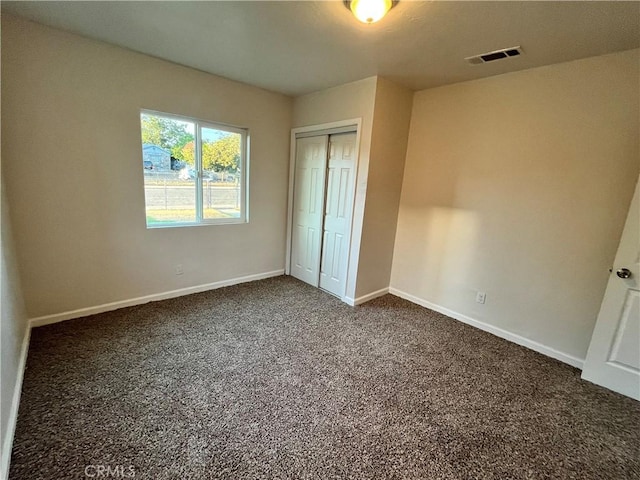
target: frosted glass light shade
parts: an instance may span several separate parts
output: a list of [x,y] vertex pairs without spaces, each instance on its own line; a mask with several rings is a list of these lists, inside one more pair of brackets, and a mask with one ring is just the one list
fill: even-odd
[[383,18],[392,6],[392,0],[351,0],[350,4],[350,8],[356,18],[364,23],[374,23]]

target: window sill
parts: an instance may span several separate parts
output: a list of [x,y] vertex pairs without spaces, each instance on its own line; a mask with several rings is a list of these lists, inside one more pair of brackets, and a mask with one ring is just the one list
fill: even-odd
[[161,229],[170,228],[193,227],[213,226],[247,224],[249,220],[241,219],[230,219],[223,221],[213,221],[209,222],[205,221],[201,222],[190,222],[165,224],[151,225],[147,224],[146,227],[148,229]]

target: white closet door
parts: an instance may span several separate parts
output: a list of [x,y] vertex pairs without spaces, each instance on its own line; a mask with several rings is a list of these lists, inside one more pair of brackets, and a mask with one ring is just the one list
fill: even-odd
[[344,295],[346,283],[346,279],[353,198],[356,162],[356,133],[330,135],[329,142],[329,152],[326,205],[325,210],[322,255],[320,274],[320,287],[340,297]]
[[319,272],[322,241],[323,211],[328,140],[328,135],[313,137],[303,138],[296,140],[296,153],[293,206],[293,219],[291,257],[291,275],[305,282],[317,287],[319,283]]

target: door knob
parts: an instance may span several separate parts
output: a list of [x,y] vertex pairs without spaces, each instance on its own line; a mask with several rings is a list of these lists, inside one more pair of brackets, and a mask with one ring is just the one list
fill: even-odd
[[629,269],[625,268],[621,268],[616,271],[616,274],[619,278],[626,279],[630,278],[632,276],[632,272]]

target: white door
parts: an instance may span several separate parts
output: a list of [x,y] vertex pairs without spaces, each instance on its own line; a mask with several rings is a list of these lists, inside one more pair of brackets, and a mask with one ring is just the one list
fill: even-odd
[[304,138],[296,140],[296,156],[294,182],[291,255],[291,275],[316,287],[319,285],[319,272],[322,236],[324,201],[325,179],[327,156],[328,135]]
[[356,134],[352,133],[332,135],[329,140],[329,157],[327,173],[327,182],[321,266],[320,273],[320,287],[340,297],[344,295],[346,283],[350,229],[354,187],[356,159]]
[[582,374],[582,378],[633,398],[640,401],[640,211],[639,186],[637,185],[614,264],[591,341]]

